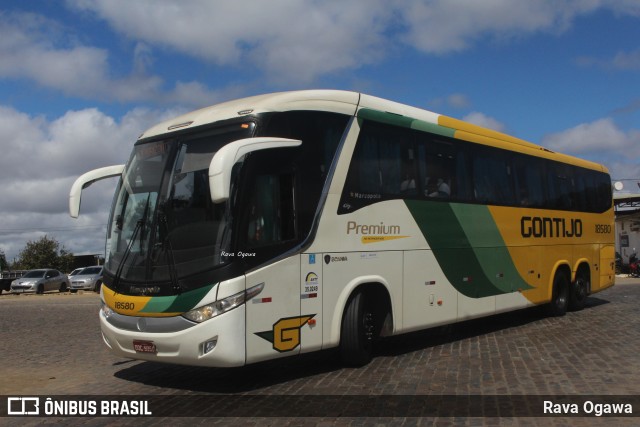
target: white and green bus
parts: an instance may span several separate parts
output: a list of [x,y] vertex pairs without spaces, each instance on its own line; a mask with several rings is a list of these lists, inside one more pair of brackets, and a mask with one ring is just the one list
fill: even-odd
[[130,358],[193,365],[228,367],[336,347],[347,364],[360,365],[369,362],[376,339],[545,303],[555,316],[584,306],[588,295],[614,285],[614,222],[610,176],[604,166],[557,153],[513,137],[424,110],[354,92],[317,90],[276,93],[221,103],[157,125],[140,136],[126,165],[105,167],[86,173],[75,182],[70,193],[70,216],[78,217],[82,189],[95,180],[120,176],[108,224],[100,320],[104,343],[118,355]]

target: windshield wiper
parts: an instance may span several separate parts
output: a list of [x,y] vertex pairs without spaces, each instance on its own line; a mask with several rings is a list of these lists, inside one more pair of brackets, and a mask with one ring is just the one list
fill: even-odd
[[139,227],[141,228],[140,235],[140,249],[139,251],[141,256],[144,256],[143,239],[144,241],[144,229],[145,221],[147,217],[149,208],[151,193],[148,193],[147,200],[145,204],[145,206],[141,219],[143,221],[141,226]]
[[122,258],[119,263],[115,275],[113,285],[115,291],[119,293],[119,287],[122,271],[133,246],[136,237],[138,233],[142,227],[144,220],[140,218],[136,223],[130,240],[126,248]]
[[166,256],[170,279],[172,285],[173,291],[180,295],[184,290],[178,279],[176,265],[170,238],[169,235],[169,231],[167,221],[167,217],[164,211],[164,206],[160,207],[158,215],[158,220],[164,229],[164,236],[160,244],[161,248],[163,248]]

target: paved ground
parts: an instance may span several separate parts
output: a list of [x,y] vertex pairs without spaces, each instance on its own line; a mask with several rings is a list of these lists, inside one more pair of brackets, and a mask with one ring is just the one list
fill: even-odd
[[[6,402],[6,396],[78,396],[125,395],[132,399],[161,399],[162,405],[178,406],[182,415],[209,414],[209,418],[66,418],[65,425],[158,425],[162,424],[285,425],[445,425],[640,425],[640,418],[565,417],[543,417],[542,399],[565,404],[579,402],[579,411],[584,415],[584,400],[603,403],[632,403],[636,417],[640,417],[640,280],[622,278],[614,288],[590,297],[586,309],[558,318],[547,318],[536,308],[389,339],[379,346],[375,360],[361,369],[342,368],[330,351],[235,369],[193,368],[127,360],[110,355],[101,339],[97,317],[99,297],[95,294],[0,295],[0,394]],[[29,425],[52,424],[60,418],[0,418],[0,425]],[[522,413],[524,406],[533,417],[477,417],[482,414],[496,415],[496,407],[504,409],[500,414]],[[227,407],[232,417],[218,417],[224,411],[211,409]],[[268,416],[313,414],[313,418]],[[254,412],[262,417],[248,418]],[[420,418],[418,414],[437,417]],[[6,411],[4,400],[0,409]]]

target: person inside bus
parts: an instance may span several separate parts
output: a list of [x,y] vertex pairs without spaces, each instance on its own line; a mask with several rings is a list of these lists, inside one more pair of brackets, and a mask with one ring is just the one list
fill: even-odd
[[400,186],[400,190],[401,194],[414,194],[416,189],[415,179],[408,173],[406,174],[405,175],[405,179],[401,182]]
[[429,197],[449,197],[450,195],[450,188],[448,184],[446,183],[444,179],[440,178],[438,178],[436,186],[437,190],[429,194]]
[[248,238],[250,244],[257,244],[261,242],[263,237],[264,219],[262,216],[257,213],[257,209],[255,205],[252,205],[250,213],[250,218],[248,226]]

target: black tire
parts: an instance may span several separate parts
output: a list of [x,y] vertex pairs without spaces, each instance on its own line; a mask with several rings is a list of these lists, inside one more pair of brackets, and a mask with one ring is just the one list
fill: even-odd
[[557,271],[554,278],[552,299],[548,306],[548,312],[551,316],[555,316],[557,317],[565,315],[568,307],[569,293],[569,280],[564,272],[560,271]]
[[344,313],[341,328],[340,353],[343,363],[350,366],[363,366],[371,361],[373,349],[374,332],[374,324],[373,313],[368,309],[365,295],[361,292],[356,292],[351,298]]
[[36,294],[43,294],[44,292],[44,285],[42,284],[40,284],[37,289],[36,292]]
[[67,286],[66,282],[62,282],[59,289],[59,292],[62,293],[67,291]]
[[571,285],[571,290],[569,296],[569,310],[575,311],[582,310],[585,306],[588,293],[589,285],[589,275],[581,268],[576,275],[576,280]]
[[102,283],[101,281],[97,281],[94,288],[94,292],[99,293],[100,293],[100,290]]

